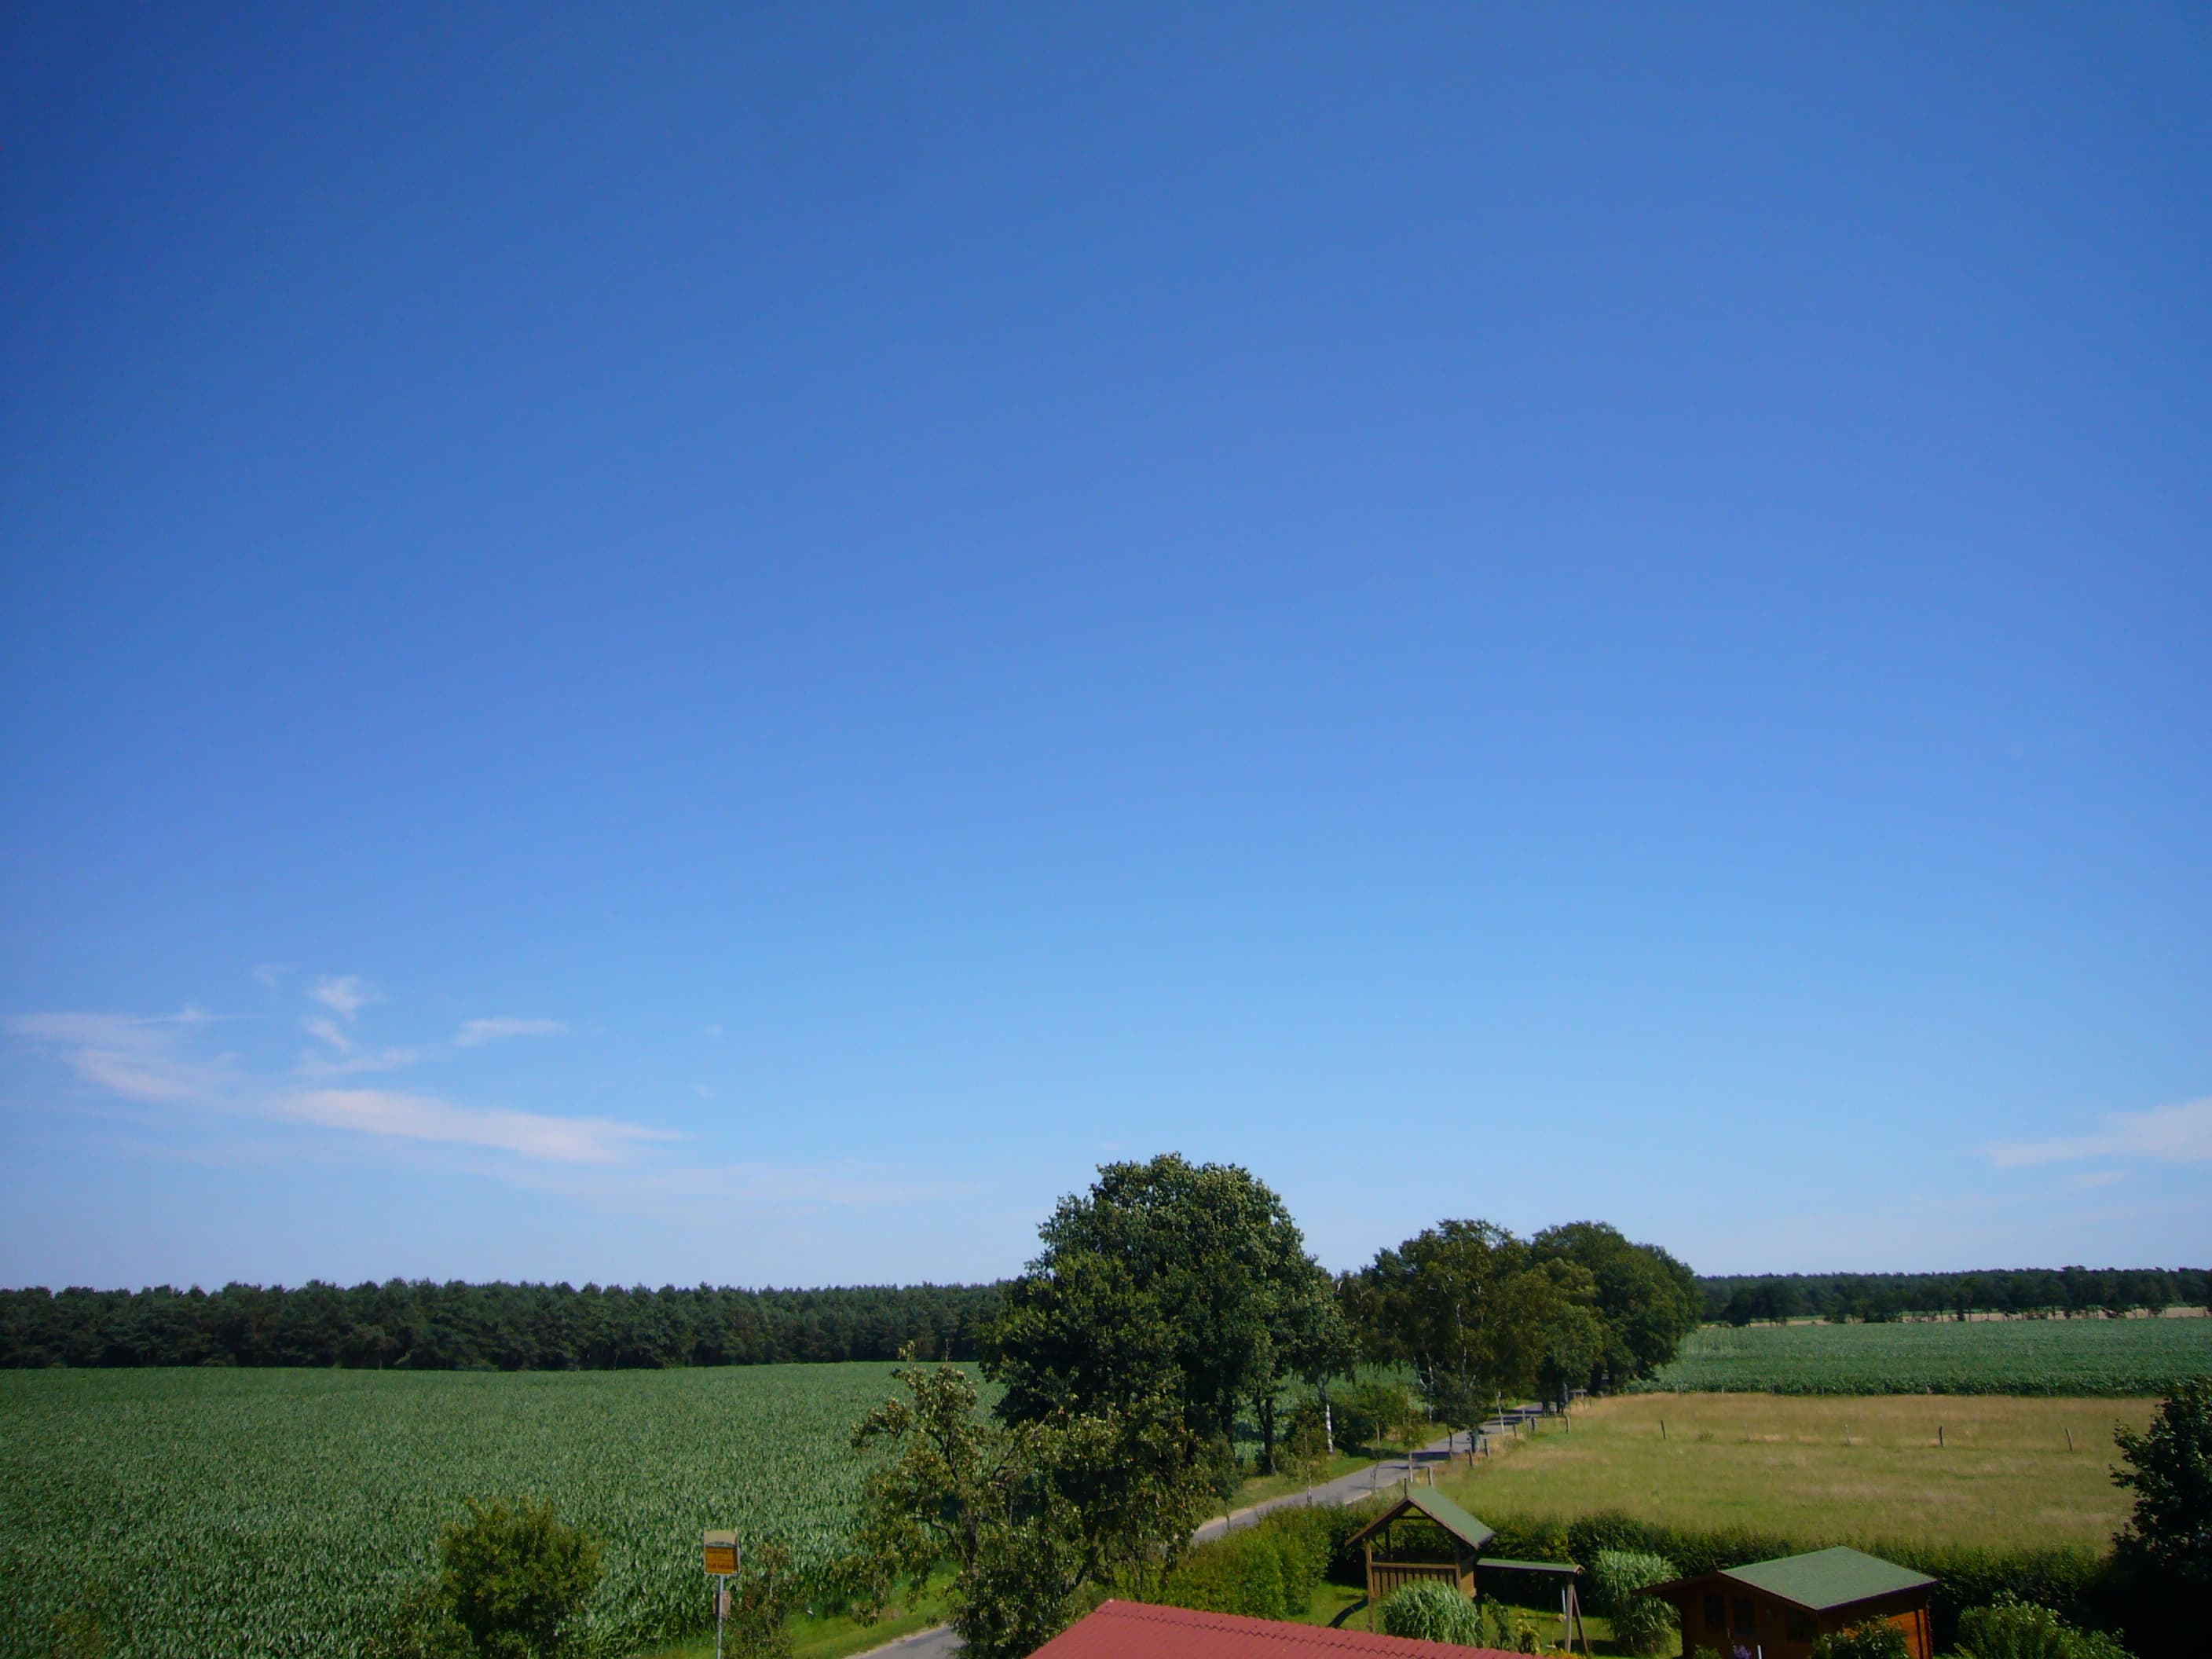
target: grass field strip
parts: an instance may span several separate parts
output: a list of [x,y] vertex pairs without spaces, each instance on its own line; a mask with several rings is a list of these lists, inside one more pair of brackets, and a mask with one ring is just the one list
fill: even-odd
[[2153,1401],[2100,1396],[1644,1395],[1592,1401],[1576,1412],[1571,1431],[1551,1422],[1520,1441],[1496,1441],[1492,1458],[1459,1462],[1443,1486],[1476,1515],[1565,1519],[1612,1510],[1650,1521],[1697,1527],[1740,1527],[1862,1547],[1884,1539],[2027,1546],[2067,1544],[2101,1551],[2127,1511],[2126,1494],[2110,1482],[2115,1425],[2143,1426]]

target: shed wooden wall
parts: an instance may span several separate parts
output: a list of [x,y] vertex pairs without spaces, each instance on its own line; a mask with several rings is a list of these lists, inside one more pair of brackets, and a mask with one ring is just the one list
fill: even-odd
[[[1935,1659],[1931,1623],[1925,1590],[1916,1590],[1834,1613],[1808,1615],[1784,1601],[1747,1587],[1721,1581],[1715,1589],[1690,1591],[1681,1603],[1684,1654],[1703,1644],[1726,1656],[1738,1644],[1754,1648],[1763,1659],[1808,1659],[1817,1638],[1878,1617],[1904,1633],[1911,1659]],[[1748,1639],[1732,1626],[1732,1609],[1738,1600],[1750,1602],[1754,1623]],[[1705,1601],[1714,1595],[1722,1600],[1721,1618],[1717,1623],[1706,1618]],[[1796,1613],[1798,1621],[1793,1627],[1790,1614]]]

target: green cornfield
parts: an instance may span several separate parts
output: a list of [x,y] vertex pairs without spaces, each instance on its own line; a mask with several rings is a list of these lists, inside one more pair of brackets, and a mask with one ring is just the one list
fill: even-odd
[[1870,1324],[1705,1327],[1686,1340],[1675,1360],[1639,1387],[1644,1390],[1859,1395],[1913,1393],[2136,1396],[2160,1394],[2185,1378],[2212,1373],[2212,1318],[1952,1321]]
[[97,1617],[112,1659],[357,1656],[401,1594],[429,1570],[436,1531],[467,1496],[544,1498],[605,1540],[606,1576],[590,1612],[589,1650],[617,1656],[702,1627],[709,1612],[696,1550],[701,1531],[718,1526],[784,1540],[802,1565],[822,1563],[840,1547],[866,1469],[846,1443],[854,1422],[895,1389],[888,1364],[848,1364],[658,1371],[512,1374],[227,1370],[58,1370],[0,1372],[0,1656],[48,1654],[57,1613],[80,1607]]

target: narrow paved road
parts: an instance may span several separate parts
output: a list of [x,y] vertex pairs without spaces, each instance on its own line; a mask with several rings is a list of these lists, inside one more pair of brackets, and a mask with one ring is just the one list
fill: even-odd
[[[1412,1470],[1448,1461],[1455,1449],[1463,1453],[1468,1449],[1468,1436],[1464,1432],[1443,1437],[1411,1453],[1373,1464],[1304,1492],[1279,1497],[1212,1519],[1195,1530],[1194,1541],[1204,1542],[1219,1537],[1233,1527],[1249,1526],[1270,1511],[1291,1505],[1331,1506],[1355,1503],[1407,1480]],[[959,1652],[959,1643],[949,1626],[939,1626],[898,1639],[871,1651],[861,1659],[948,1659]],[[1492,1432],[1505,1432],[1504,1424],[1486,1425]]]
[[1355,1503],[1407,1480],[1412,1470],[1447,1461],[1455,1449],[1465,1451],[1467,1443],[1464,1435],[1455,1434],[1437,1440],[1413,1452],[1372,1464],[1303,1492],[1284,1495],[1207,1521],[1194,1533],[1194,1540],[1201,1543],[1220,1537],[1233,1527],[1250,1525],[1269,1511],[1291,1506],[1332,1506]]

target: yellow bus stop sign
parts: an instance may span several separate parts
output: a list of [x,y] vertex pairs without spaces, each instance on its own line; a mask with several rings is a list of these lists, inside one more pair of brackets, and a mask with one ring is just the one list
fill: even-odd
[[739,1549],[735,1531],[708,1531],[703,1533],[702,1549],[705,1572],[709,1575],[726,1576],[734,1575],[738,1570]]

